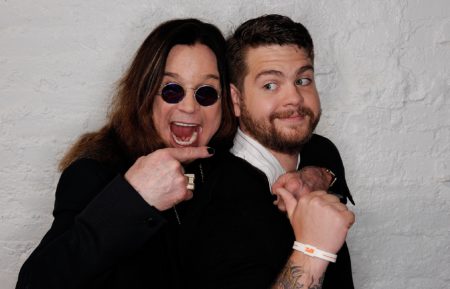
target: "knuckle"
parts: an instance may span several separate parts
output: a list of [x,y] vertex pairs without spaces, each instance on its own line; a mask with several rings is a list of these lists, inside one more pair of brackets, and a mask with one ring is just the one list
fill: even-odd
[[168,170],[173,171],[179,171],[181,167],[181,164],[177,161],[173,159],[172,159],[165,161],[164,165]]
[[147,158],[146,156],[140,156],[135,162],[136,167],[140,167],[144,166],[145,163]]
[[315,191],[311,193],[310,196],[311,200],[313,198],[319,198],[321,196],[321,192],[319,191]]
[[329,198],[331,202],[336,202],[340,203],[340,200],[336,195],[332,194],[328,194],[329,197],[327,198]]
[[348,211],[349,216],[348,218],[351,224],[353,224],[355,222],[356,218],[355,214],[351,211]]
[[302,197],[298,200],[299,205],[304,206],[311,202],[312,201],[312,197],[310,195],[306,195]]
[[342,215],[339,216],[341,217],[337,218],[337,223],[338,221],[339,226],[344,228],[348,227],[349,219]]
[[347,205],[344,204],[340,202],[339,198],[337,198],[337,202],[338,200],[337,204],[342,207],[342,210],[347,211],[348,211],[348,209]]
[[182,189],[180,196],[180,200],[187,200],[191,198],[192,192],[188,191],[190,190],[185,189],[183,191]]
[[172,181],[174,181],[172,182],[178,186],[185,186],[186,184],[186,179],[184,175],[178,174],[180,175],[175,176]]
[[185,194],[184,190],[178,190],[174,193],[173,198],[173,199],[175,203],[179,203],[180,201],[184,200],[184,196]]
[[310,203],[312,206],[319,207],[323,205],[323,201],[321,197],[319,196],[313,196],[311,200],[310,199]]

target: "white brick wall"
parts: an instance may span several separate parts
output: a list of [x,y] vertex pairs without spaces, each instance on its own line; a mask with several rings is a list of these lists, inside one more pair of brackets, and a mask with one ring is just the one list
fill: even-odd
[[323,117],[318,131],[334,140],[341,152],[347,171],[349,184],[356,200],[357,221],[349,237],[356,288],[448,288],[450,281],[450,94],[450,2],[446,0],[362,0],[327,1],[323,0],[268,0],[257,3],[235,0],[226,2],[166,0],[162,1],[111,1],[1,0],[0,5],[0,161],[0,288],[13,288],[21,265],[50,226],[55,186],[59,176],[55,165],[67,147],[80,133],[96,129],[102,124],[114,83],[124,70],[138,46],[157,23],[176,17],[196,17],[213,22],[227,32],[245,19],[268,13],[281,13],[301,21],[310,29],[316,45],[316,68],[323,107]]

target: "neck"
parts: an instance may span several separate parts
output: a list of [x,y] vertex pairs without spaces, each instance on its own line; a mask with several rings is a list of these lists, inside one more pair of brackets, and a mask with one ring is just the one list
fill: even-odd
[[269,149],[268,149],[275,157],[286,171],[287,172],[293,171],[297,169],[298,155],[299,154],[289,154],[283,153]]

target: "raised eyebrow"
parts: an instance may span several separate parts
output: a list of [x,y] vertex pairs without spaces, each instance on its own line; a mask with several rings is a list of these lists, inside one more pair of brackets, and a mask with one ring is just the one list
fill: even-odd
[[[280,71],[276,70],[266,70],[257,74],[255,78],[256,79],[260,78],[261,76],[270,75],[281,76],[285,75]],[[314,67],[311,65],[306,65],[301,67],[297,70],[297,74],[301,74],[309,70],[310,70],[314,72]]]
[[314,67],[311,65],[305,65],[307,66],[303,66],[298,69],[297,72],[298,75],[303,73],[309,70],[312,70],[310,71],[314,72]]
[[275,70],[264,70],[266,71],[262,71],[256,75],[255,80],[256,80],[261,77],[267,75],[283,76],[283,73],[281,71]]

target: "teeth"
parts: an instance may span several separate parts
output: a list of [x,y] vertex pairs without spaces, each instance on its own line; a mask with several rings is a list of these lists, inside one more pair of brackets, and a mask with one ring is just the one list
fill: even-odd
[[198,125],[196,124],[183,123],[179,122],[173,122],[175,125],[189,127],[194,127]]
[[198,133],[196,132],[194,132],[190,138],[191,139],[184,140],[178,139],[176,135],[172,133],[173,138],[178,145],[187,146],[188,146],[194,143],[197,139]]

